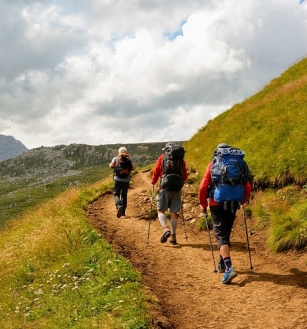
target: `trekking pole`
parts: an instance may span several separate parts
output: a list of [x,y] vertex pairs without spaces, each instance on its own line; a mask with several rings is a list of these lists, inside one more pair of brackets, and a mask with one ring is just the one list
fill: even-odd
[[247,223],[245,213],[244,205],[242,205],[243,212],[243,216],[245,224],[246,237],[247,241],[248,250],[250,263],[250,270],[253,270],[252,262],[251,257],[250,247],[248,234]]
[[181,214],[184,228],[184,232],[186,241],[188,240],[188,237],[186,231],[186,226],[184,217],[183,208],[183,200],[181,197]]
[[214,271],[216,274],[217,270],[216,268],[214,256],[212,243],[211,236],[208,223],[208,215],[205,209],[204,212],[203,211],[205,217],[206,225],[206,226],[208,233],[210,245],[211,252],[213,264],[214,266]]
[[154,194],[154,185],[152,185],[151,203],[150,213],[149,222],[148,230],[147,243],[146,241],[147,247],[149,243],[150,227],[152,216],[152,210],[153,206]]

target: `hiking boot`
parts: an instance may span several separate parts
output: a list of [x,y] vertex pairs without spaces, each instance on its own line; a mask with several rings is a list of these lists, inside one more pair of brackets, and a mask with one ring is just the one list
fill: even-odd
[[226,268],[224,262],[221,260],[220,260],[217,265],[218,272],[220,273],[224,273]]
[[163,243],[167,242],[168,238],[171,236],[171,232],[168,227],[163,227],[163,234],[160,240],[161,243]]
[[227,284],[231,282],[238,274],[233,267],[230,267],[230,268],[226,270],[221,282],[224,284]]
[[122,206],[122,216],[125,216],[126,208],[127,207]]
[[169,244],[176,245],[177,245],[176,236],[175,232],[174,234],[171,234],[169,242],[171,243]]
[[117,218],[120,218],[122,215],[122,206],[120,205],[118,206],[117,207]]

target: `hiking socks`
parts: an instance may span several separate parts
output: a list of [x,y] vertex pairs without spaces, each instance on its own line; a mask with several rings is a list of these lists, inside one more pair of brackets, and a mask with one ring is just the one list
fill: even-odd
[[162,227],[167,227],[166,218],[165,214],[161,213],[158,213],[158,218]]
[[177,219],[173,218],[171,218],[171,227],[172,233],[174,233],[175,235],[176,232],[178,221]]
[[231,267],[232,267],[232,265],[231,258],[229,257],[227,257],[223,259],[225,265],[227,270]]
[[225,266],[224,261],[222,256],[220,254],[220,258],[218,263],[217,265],[219,274],[220,273],[224,273],[225,271]]
[[224,260],[222,256],[220,254],[220,258],[219,263],[223,265],[224,265]]

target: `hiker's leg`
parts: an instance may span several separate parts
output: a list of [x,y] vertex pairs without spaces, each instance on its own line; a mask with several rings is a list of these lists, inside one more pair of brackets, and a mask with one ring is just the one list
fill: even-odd
[[[220,253],[220,255],[223,259],[226,267],[227,269],[227,265],[229,266],[230,255],[229,240],[230,233],[228,231],[229,226],[227,222],[227,210],[224,210],[223,206],[211,206],[210,209],[212,220],[214,234],[217,240],[218,246]],[[231,262],[230,265],[231,267]]]
[[232,262],[231,257],[230,246],[231,246],[230,242],[230,238],[232,230],[236,216],[237,207],[237,203],[231,207],[227,207],[227,209],[225,212],[225,221],[224,219],[225,226],[225,230],[228,241],[228,244],[222,245],[220,249],[221,254],[226,268],[226,270],[232,267]]
[[177,233],[176,232],[178,221],[178,216],[176,211],[176,213],[172,212],[171,213],[171,233],[173,234]]
[[114,190],[113,192],[114,196],[114,200],[116,208],[118,208],[121,204],[120,198],[122,186],[121,187],[121,182],[117,181],[114,181]]
[[210,206],[210,210],[212,221],[214,234],[217,240],[218,245],[219,249],[221,246],[226,244],[229,245],[229,234],[227,230],[226,211],[223,208],[223,206]]
[[168,191],[164,190],[165,189],[160,189],[158,193],[157,202],[158,219],[162,227],[162,235],[160,241],[161,243],[165,243],[168,239],[171,234],[171,232],[167,225],[167,221],[166,217],[165,212],[168,208]]
[[230,243],[229,239],[235,216],[235,212],[232,212],[232,216],[233,221],[230,223],[228,223],[229,215],[232,211],[229,211],[228,206],[225,210],[223,206],[211,206],[210,209],[212,220],[213,226],[213,230],[217,240],[220,253],[220,255],[223,259],[224,269],[219,272],[225,272],[221,281],[224,284],[230,283],[238,274],[233,267],[231,258],[230,253]]
[[122,214],[125,215],[125,213],[127,206],[127,199],[129,184],[129,182],[122,182]]
[[169,193],[169,205],[171,217],[171,228],[172,234],[176,234],[176,232],[178,221],[178,214],[181,208],[181,191],[175,191]]
[[181,191],[177,191],[175,192],[171,192],[170,195],[169,202],[169,206],[171,214],[171,235],[170,240],[169,240],[171,244],[176,245],[177,243],[176,233],[178,222],[178,214],[181,208]]
[[228,237],[228,241],[229,247],[231,247],[230,238],[232,230],[236,216],[236,214],[238,207],[238,202],[234,202],[232,206],[233,207],[227,207],[226,214],[226,218],[225,222],[227,225],[226,224],[226,229]]
[[164,190],[165,189],[160,189],[158,193],[157,201],[157,205],[158,217],[160,223],[162,227],[167,227],[165,212],[168,208],[168,191]]
[[225,260],[230,259],[230,248],[228,244],[225,244],[221,246],[219,250],[220,250],[220,254],[222,257],[226,266],[227,269],[228,267],[226,263]]

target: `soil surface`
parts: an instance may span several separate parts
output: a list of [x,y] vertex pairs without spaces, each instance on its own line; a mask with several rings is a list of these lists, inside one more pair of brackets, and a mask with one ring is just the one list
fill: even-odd
[[[143,283],[150,295],[155,296],[149,301],[154,321],[154,328],[175,329],[225,328],[230,329],[295,329],[307,328],[307,253],[292,252],[279,254],[272,254],[265,248],[266,232],[253,229],[254,224],[252,219],[247,220],[251,258],[250,260],[247,244],[246,229],[241,209],[238,213],[232,235],[231,254],[234,266],[239,274],[230,284],[221,284],[222,274],[215,272],[214,259],[217,264],[219,253],[212,232],[213,256],[211,250],[208,232],[197,230],[197,223],[201,219],[189,220],[179,218],[177,237],[179,245],[173,246],[168,242],[164,244],[160,243],[162,231],[159,221],[154,219],[149,222],[151,185],[149,172],[140,172],[133,176],[128,194],[128,206],[125,217],[117,218],[112,193],[106,193],[88,207],[87,215],[90,222],[114,248],[118,252],[131,262],[142,274]],[[183,195],[188,193],[184,186]],[[147,220],[144,215],[144,210],[147,214]]]

